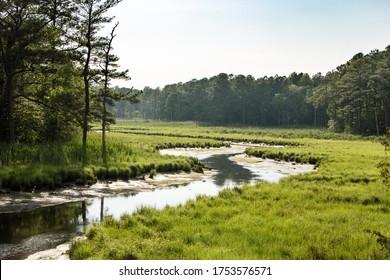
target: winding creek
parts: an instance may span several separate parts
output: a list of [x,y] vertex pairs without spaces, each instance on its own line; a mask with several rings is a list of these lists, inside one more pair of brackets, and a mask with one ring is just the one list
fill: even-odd
[[[99,222],[105,217],[110,216],[117,218],[126,213],[131,214],[142,206],[155,207],[159,209],[169,206],[177,206],[200,195],[215,196],[221,189],[244,185],[245,183],[252,184],[260,180],[275,182],[288,175],[312,171],[314,167],[306,165],[296,165],[289,163],[271,161],[245,157],[243,153],[246,147],[245,145],[234,145],[228,148],[197,150],[190,150],[182,149],[160,151],[164,154],[193,156],[198,158],[208,167],[212,168],[212,171],[191,179],[177,175],[157,176],[154,180],[149,179],[144,182],[129,181],[129,182],[113,183],[109,186],[102,184],[96,189],[104,191],[92,193],[85,192],[81,194],[83,201],[80,197],[69,199],[57,200],[54,205],[39,203],[34,207],[23,208],[23,204],[29,204],[28,199],[10,203],[7,207],[0,205],[0,259],[24,259],[37,252],[53,248],[70,240],[78,235],[82,235],[89,224]],[[126,187],[120,191],[108,192],[110,186]],[[156,182],[160,180],[163,187],[156,187]],[[126,188],[127,184],[132,187]]]

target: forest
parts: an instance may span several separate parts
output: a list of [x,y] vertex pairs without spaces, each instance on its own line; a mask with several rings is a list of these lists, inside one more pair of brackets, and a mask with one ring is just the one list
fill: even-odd
[[[130,90],[121,94],[111,91],[110,81],[114,79],[130,79],[127,70],[123,71],[118,70],[118,58],[113,52],[113,42],[116,35],[115,30],[119,23],[113,23],[114,18],[106,15],[107,11],[118,4],[122,0],[90,1],[63,1],[53,0],[49,1],[20,0],[16,1],[0,1],[0,46],[1,50],[0,71],[0,100],[2,105],[0,109],[0,142],[5,143],[47,143],[59,142],[69,139],[76,130],[83,130],[83,153],[85,155],[87,134],[91,121],[99,121],[104,126],[113,121],[106,106],[116,99],[124,99],[136,102],[137,94]],[[101,29],[105,27],[112,31],[105,35]],[[83,154],[83,161],[87,159]]]
[[256,78],[250,75],[246,76],[221,73],[210,78],[196,79],[183,83],[168,85],[161,89],[144,88],[140,104],[127,104],[120,101],[114,109],[116,116],[124,118],[137,118],[173,121],[197,121],[221,125],[273,126],[292,127],[302,126],[318,128],[327,128],[336,132],[344,132],[362,135],[383,135],[389,125],[390,83],[390,46],[383,51],[375,50],[365,55],[361,53],[357,54],[349,61],[324,75],[320,73],[312,76],[306,73],[293,73],[288,76],[276,76]]
[[[368,54],[357,53],[349,61],[324,75],[320,73],[311,76],[306,73],[293,73],[288,76],[276,76],[256,78],[250,75],[237,75],[221,73],[213,77],[167,85],[161,89],[146,87],[139,91],[128,88],[112,87],[111,81],[117,79],[129,79],[128,71],[119,71],[118,57],[113,54],[116,23],[104,13],[122,1],[31,1],[1,1],[0,46],[1,50],[0,71],[0,143],[27,143],[60,142],[70,138],[73,133],[79,130],[83,131],[83,151],[85,151],[87,133],[93,120],[107,126],[114,121],[114,116],[122,118],[139,118],[172,121],[194,121],[222,125],[271,126],[303,126],[329,129],[334,131],[365,135],[383,135],[389,125],[390,83],[390,46],[382,51],[374,50]],[[111,34],[102,34],[101,29],[107,26],[112,28]]]

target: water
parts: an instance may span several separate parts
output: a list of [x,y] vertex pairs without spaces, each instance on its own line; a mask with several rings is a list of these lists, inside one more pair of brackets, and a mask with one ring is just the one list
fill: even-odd
[[[228,159],[229,155],[216,155],[202,161],[210,168],[218,168],[219,172],[207,177],[200,181],[195,181],[183,186],[168,186],[162,189],[157,189],[152,192],[142,192],[130,195],[120,195],[113,197],[108,197],[104,198],[104,205],[103,216],[109,215],[118,218],[125,213],[131,214],[143,206],[147,206],[161,209],[168,205],[171,206],[177,206],[197,197],[197,196],[202,195],[212,196],[217,195],[220,190],[224,188],[228,188],[241,185],[245,183],[253,183],[261,179],[257,175],[233,162]],[[88,219],[95,221],[101,217],[101,206],[102,204],[100,199],[94,199],[88,209]]]
[[[232,149],[224,153],[214,154],[209,152],[203,153],[198,153],[191,155],[200,158],[205,165],[216,170],[212,174],[199,181],[192,182],[184,186],[168,186],[154,191],[123,194],[111,197],[105,197],[53,206],[40,208],[25,212],[0,214],[0,259],[22,259],[35,252],[55,247],[68,241],[75,236],[84,232],[88,224],[99,222],[105,217],[110,216],[117,218],[126,213],[131,214],[143,206],[153,207],[161,209],[168,205],[177,206],[200,195],[215,196],[222,188],[229,188],[247,183],[253,183],[260,180],[276,181],[281,177],[286,175],[276,171],[264,171],[254,167],[246,168],[229,159]],[[237,149],[232,152],[241,152]]]
[[78,233],[84,230],[83,212],[86,208],[86,202],[73,202],[60,205],[39,208],[29,211],[13,213],[6,213],[0,214],[0,259],[22,259],[35,252],[55,247],[60,244],[67,242]]

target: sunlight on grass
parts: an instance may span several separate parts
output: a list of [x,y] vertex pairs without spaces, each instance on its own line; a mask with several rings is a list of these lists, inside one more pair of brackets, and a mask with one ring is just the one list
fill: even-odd
[[117,129],[123,131],[141,131],[141,134],[132,134],[114,135],[119,138],[136,135],[146,137],[159,133],[161,137],[172,137],[173,134],[185,136],[203,136],[196,139],[216,139],[225,141],[227,139],[278,142],[289,142],[294,144],[281,149],[266,147],[251,148],[246,151],[249,156],[258,156],[297,162],[309,162],[319,165],[316,172],[287,177],[277,184],[272,184],[263,182],[253,186],[224,190],[216,197],[200,197],[179,207],[168,207],[160,211],[144,208],[131,216],[126,215],[117,221],[109,218],[101,225],[94,225],[90,228],[87,240],[73,244],[70,256],[75,259],[389,259],[390,214],[390,189],[383,184],[376,164],[384,157],[384,150],[379,142],[348,135],[335,135],[324,131],[306,130],[298,130],[294,131],[266,129],[216,128],[199,126],[194,123],[183,123],[172,126],[165,123],[131,123],[119,122]]

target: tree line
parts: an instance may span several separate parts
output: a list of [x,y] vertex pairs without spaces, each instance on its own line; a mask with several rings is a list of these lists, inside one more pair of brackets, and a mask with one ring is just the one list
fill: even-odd
[[[101,122],[103,133],[116,117],[140,117],[148,119],[175,121],[197,121],[215,124],[236,124],[262,126],[299,126],[326,127],[335,131],[359,134],[384,134],[389,125],[390,59],[390,46],[382,51],[375,50],[366,55],[359,53],[346,63],[325,75],[318,74],[311,76],[305,73],[293,73],[288,76],[277,76],[256,78],[252,76],[220,74],[210,78],[196,79],[187,82],[168,85],[163,88],[144,88],[142,95],[128,88],[113,88],[110,83],[114,79],[129,79],[127,71],[118,71],[118,57],[112,53],[117,24],[106,13],[113,7],[119,4],[122,0],[16,0],[12,1],[0,0],[0,143],[36,143],[65,141],[81,128],[83,143],[83,162],[87,157],[86,152],[87,134],[93,120]],[[111,32],[102,35],[102,27],[111,27]],[[101,136],[104,145],[105,134]]]
[[[118,23],[112,23],[114,17],[106,16],[109,10],[118,4],[123,0],[20,0],[6,1],[0,0],[0,143],[30,143],[55,142],[67,140],[73,133],[81,128],[83,135],[83,152],[82,161],[86,162],[87,134],[92,121],[100,121],[105,132],[105,127],[114,120],[107,107],[115,100],[124,99],[135,103],[138,94],[129,90],[119,93],[113,91],[111,84],[112,79],[129,79],[128,70],[120,71],[118,63],[119,58],[113,54],[113,43]],[[102,27],[111,27],[110,34],[103,34]],[[103,145],[105,139],[103,134]]]
[[357,54],[349,61],[324,75],[320,73],[312,76],[306,73],[293,73],[288,76],[276,76],[256,78],[250,75],[230,75],[222,73],[210,78],[196,79],[187,82],[168,85],[163,88],[144,88],[140,104],[126,104],[122,102],[117,102],[114,110],[117,117],[140,118],[173,121],[197,121],[218,124],[236,124],[258,126],[306,126],[328,128],[337,132],[345,132],[364,135],[379,135],[384,134],[389,126],[390,78],[390,46],[382,51],[375,50],[366,55],[361,53]]

